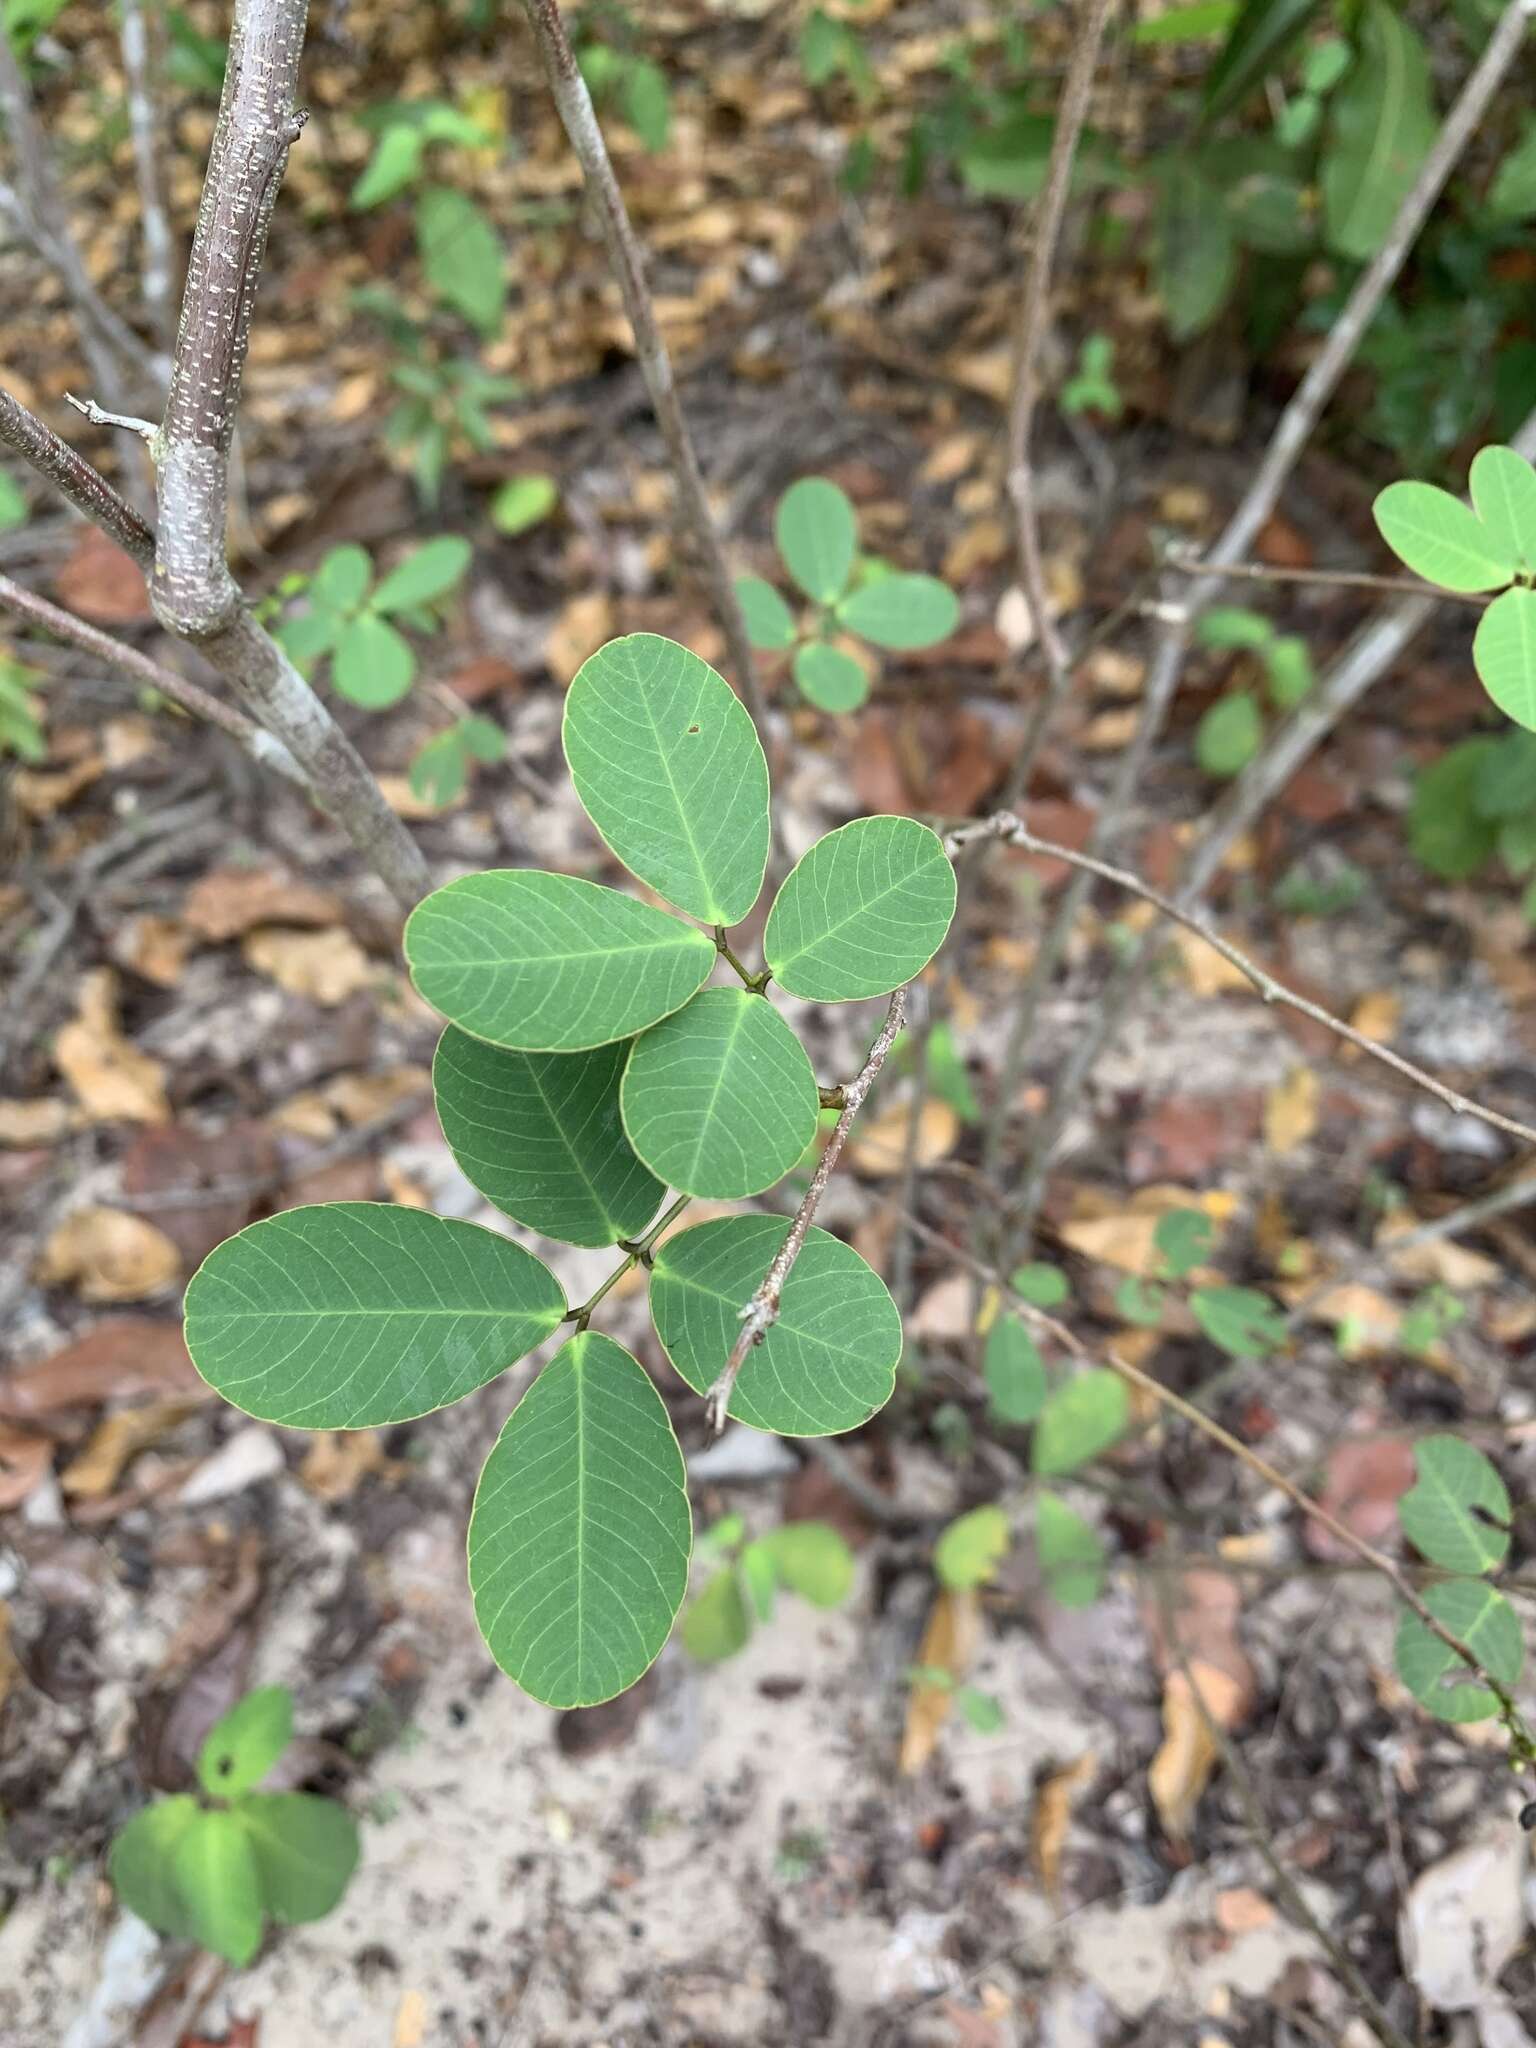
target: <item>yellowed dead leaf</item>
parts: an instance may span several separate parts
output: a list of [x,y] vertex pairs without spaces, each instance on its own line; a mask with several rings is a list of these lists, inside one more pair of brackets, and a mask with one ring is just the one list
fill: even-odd
[[15,770],[9,786],[17,802],[30,818],[43,819],[62,808],[100,777],[105,769],[105,761],[94,754],[61,770]]
[[[1356,1003],[1349,1017],[1349,1022],[1355,1030],[1374,1043],[1390,1044],[1396,1034],[1401,1012],[1401,999],[1394,991],[1384,989],[1368,993]],[[1359,1049],[1345,1042],[1339,1049],[1340,1057],[1346,1060],[1364,1057]]]
[[1171,936],[1191,990],[1199,997],[1208,998],[1228,993],[1256,994],[1253,984],[1242,971],[1196,933],[1179,927]]
[[569,684],[581,664],[613,635],[613,613],[611,601],[605,592],[598,591],[579,596],[566,605],[551,630],[545,644],[545,658],[550,671],[563,686]]
[[1097,1759],[1090,1751],[1055,1771],[1038,1787],[1031,1817],[1031,1862],[1042,1885],[1053,1904],[1060,1904],[1060,1866],[1074,1806],[1097,1774]]
[[60,1476],[62,1491],[74,1498],[99,1499],[110,1493],[131,1460],[179,1425],[200,1404],[194,1399],[153,1401],[144,1405],[114,1411],[103,1418],[86,1445]]
[[1146,673],[1146,662],[1141,658],[1105,647],[1097,650],[1089,656],[1086,666],[1088,679],[1097,690],[1114,697],[1135,698],[1141,693]]
[[275,926],[255,929],[243,941],[242,952],[248,964],[292,995],[308,998],[328,1007],[335,1007],[372,983],[376,971],[358,942],[342,926],[316,931],[301,931]]
[[1297,1066],[1267,1095],[1264,1106],[1264,1138],[1268,1149],[1281,1156],[1291,1153],[1311,1138],[1317,1127],[1321,1085],[1316,1074],[1310,1067]]
[[395,2018],[391,2048],[420,2048],[424,2040],[429,2016],[427,2000],[422,1992],[412,1989],[402,1994]]
[[926,1289],[918,1299],[907,1321],[908,1332],[912,1337],[934,1340],[967,1338],[972,1330],[971,1307],[973,1284],[969,1274],[956,1272],[941,1279]]
[[466,786],[444,803],[418,793],[413,789],[407,776],[380,773],[376,779],[391,809],[401,818],[409,822],[422,822],[443,816],[466,807],[470,801],[470,789]]
[[1011,546],[1008,527],[1003,520],[995,516],[987,516],[978,519],[966,527],[947,549],[942,566],[945,579],[953,583],[964,584],[979,570],[990,567],[1007,557]]
[[1218,1232],[1235,1209],[1235,1197],[1222,1190],[1193,1191],[1160,1183],[1137,1191],[1129,1203],[1111,1207],[1088,1195],[1080,1198],[1083,1207],[1096,1207],[1097,1213],[1083,1214],[1063,1224],[1059,1235],[1070,1248],[1138,1277],[1151,1278],[1162,1264],[1154,1240],[1159,1219],[1175,1209],[1195,1209],[1210,1217]]
[[1218,1893],[1214,1903],[1216,1924],[1228,1936],[1237,1936],[1267,1927],[1276,1917],[1275,1908],[1263,1894],[1250,1887],[1238,1887]]
[[362,371],[345,378],[338,384],[327,409],[331,418],[339,422],[348,423],[359,418],[370,409],[377,399],[380,389],[379,379],[373,371]]
[[409,1176],[393,1161],[384,1159],[379,1162],[379,1175],[389,1200],[397,1206],[425,1211],[431,1207],[430,1197],[419,1182]]
[[72,1106],[56,1098],[40,1097],[31,1100],[0,1099],[0,1146],[23,1148],[46,1146],[56,1142],[74,1128],[78,1120],[78,1113]]
[[[875,1178],[892,1176],[902,1170],[910,1120],[910,1104],[900,1097],[866,1123],[861,1119],[855,1123],[846,1151],[850,1162],[860,1172]],[[960,1131],[959,1117],[950,1105],[935,1096],[923,1101],[918,1123],[916,1162],[924,1168],[947,1156],[958,1142]]]
[[1081,743],[1086,750],[1092,752],[1117,752],[1129,744],[1140,722],[1140,715],[1134,706],[1102,711],[1082,730]]
[[[922,1667],[944,1671],[958,1684],[972,1663],[981,1635],[981,1611],[976,1590],[969,1588],[958,1591],[945,1587],[936,1593],[915,1662]],[[899,1769],[903,1776],[915,1776],[931,1758],[941,1729],[951,1710],[954,1688],[918,1682],[911,1689],[899,1758]]]
[[377,1074],[351,1074],[339,1076],[324,1089],[324,1099],[350,1126],[367,1123],[384,1114],[407,1098],[419,1096],[425,1099],[431,1088],[430,1070],[422,1066],[402,1065]]
[[920,479],[928,484],[943,485],[956,481],[978,464],[986,446],[981,436],[970,432],[950,433],[936,445],[924,462],[919,473]]
[[98,1205],[76,1211],[57,1227],[45,1243],[37,1268],[38,1279],[45,1285],[73,1284],[84,1300],[116,1302],[143,1300],[174,1288],[181,1275],[181,1256],[170,1238],[145,1218]]
[[1312,1303],[1308,1311],[1309,1319],[1318,1323],[1340,1325],[1348,1330],[1350,1356],[1372,1356],[1395,1347],[1403,1313],[1397,1304],[1378,1290],[1356,1281],[1338,1285]]
[[314,1090],[305,1090],[289,1098],[272,1111],[268,1119],[273,1128],[297,1137],[313,1140],[323,1140],[334,1135],[339,1127],[337,1115],[324,1095]]
[[1246,1690],[1230,1673],[1203,1662],[1191,1662],[1187,1669],[1172,1670],[1165,1681],[1162,1711],[1164,1739],[1148,1770],[1148,1785],[1166,1836],[1176,1844],[1186,1840],[1200,1799],[1220,1753],[1206,1718],[1224,1731],[1236,1725],[1245,1706]]
[[122,966],[161,987],[173,987],[179,979],[193,943],[193,934],[178,919],[146,913],[128,920],[112,937],[112,957]]
[[1462,1293],[1495,1283],[1502,1271],[1496,1260],[1444,1238],[1400,1250],[1392,1249],[1392,1239],[1410,1234],[1419,1225],[1412,1216],[1394,1215],[1384,1220],[1376,1236],[1376,1248],[1384,1252],[1393,1273],[1418,1285],[1440,1284]]
[[384,1454],[377,1430],[319,1432],[311,1438],[297,1474],[302,1484],[320,1499],[334,1503],[350,1498],[365,1476],[376,1472],[392,1476],[404,1468]]
[[0,1600],[0,1709],[22,1677],[22,1668],[12,1645],[11,1613],[8,1604]]
[[117,1011],[117,976],[109,967],[90,971],[82,981],[76,1017],[60,1029],[54,1047],[54,1062],[84,1109],[93,1119],[169,1122],[170,1110],[164,1090],[164,1069],[160,1062],[139,1050],[121,1031]]

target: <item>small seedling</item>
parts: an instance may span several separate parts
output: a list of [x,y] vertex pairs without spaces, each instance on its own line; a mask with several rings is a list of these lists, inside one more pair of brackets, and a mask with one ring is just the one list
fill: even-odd
[[[1426,1437],[1414,1446],[1417,1481],[1398,1503],[1402,1532],[1427,1562],[1455,1575],[1426,1586],[1421,1597],[1432,1615],[1479,1656],[1488,1674],[1508,1689],[1518,1683],[1524,1659],[1524,1635],[1514,1608],[1485,1577],[1503,1566],[1510,1546],[1511,1501],[1500,1474],[1482,1452],[1455,1436]],[[1490,1718],[1501,1711],[1499,1700],[1413,1610],[1402,1611],[1394,1648],[1399,1676],[1421,1705],[1437,1718],[1462,1723]]]
[[33,693],[47,681],[44,675],[0,652],[0,760],[8,754],[30,765],[36,765],[46,759],[47,747],[39,707]]
[[1074,414],[1097,411],[1110,420],[1118,420],[1123,413],[1124,400],[1113,378],[1114,345],[1111,338],[1101,333],[1095,333],[1085,338],[1080,348],[1076,371],[1062,387],[1058,400],[1065,411]]
[[109,1860],[110,1877],[124,1906],[164,1935],[197,1943],[238,1967],[256,1953],[267,1921],[287,1926],[321,1919],[339,1903],[360,1855],[357,1829],[348,1811],[334,1800],[300,1792],[262,1792],[259,1787],[288,1747],[292,1733],[292,1694],[274,1685],[248,1694],[214,1725],[196,1762],[199,1792],[158,1799],[128,1822],[113,1842]]
[[881,648],[904,651],[930,647],[950,636],[959,620],[958,602],[948,586],[931,576],[893,571],[878,561],[859,557],[857,515],[848,497],[828,479],[806,477],[792,486],[778,503],[775,540],[788,577],[813,607],[808,617],[798,618],[774,586],[756,576],[738,579],[736,587],[752,644],[763,652],[793,652],[792,671],[801,693],[820,710],[837,713],[854,710],[868,698],[867,666],[834,639],[839,634],[856,636]]
[[409,317],[393,292],[382,286],[371,286],[354,293],[353,303],[383,327],[395,356],[389,371],[390,380],[403,395],[388,415],[384,429],[385,446],[411,471],[423,506],[436,507],[441,491],[442,479],[450,458],[466,450],[485,455],[497,445],[489,408],[520,396],[523,388],[516,379],[485,370],[472,356],[444,357],[425,328]]
[[292,579],[284,592],[303,596],[305,607],[281,621],[276,634],[288,655],[309,675],[328,661],[332,685],[351,702],[373,711],[393,706],[408,694],[417,676],[417,655],[394,621],[426,635],[438,631],[441,609],[460,584],[471,560],[471,544],[457,536],[443,536],[416,549],[379,580],[367,550],[351,542],[331,550],[308,580]]
[[490,502],[489,514],[492,525],[501,533],[510,537],[517,536],[546,520],[559,504],[559,488],[554,478],[546,474],[533,472],[511,476],[499,487]]
[[599,106],[614,107],[635,133],[646,150],[654,154],[666,149],[671,133],[671,96],[665,72],[655,62],[640,55],[635,48],[636,24],[628,9],[606,3],[589,9],[575,39],[577,61],[590,95]]
[[841,1604],[853,1586],[853,1557],[842,1537],[827,1524],[811,1521],[789,1523],[749,1541],[739,1516],[725,1518],[699,1540],[699,1549],[724,1560],[684,1615],[680,1634],[685,1648],[701,1662],[719,1662],[739,1652],[750,1639],[755,1624],[771,1622],[777,1593],[791,1591],[817,1607],[829,1609]]
[[[1219,606],[1205,611],[1196,628],[1197,643],[1211,650],[1250,652],[1264,667],[1270,704],[1282,713],[1293,709],[1309,692],[1315,679],[1306,643],[1298,636],[1280,634],[1264,615],[1240,606]],[[1227,693],[1206,711],[1197,728],[1195,746],[1198,763],[1208,774],[1225,778],[1238,774],[1259,752],[1265,733],[1264,711],[1255,693],[1241,688]]]

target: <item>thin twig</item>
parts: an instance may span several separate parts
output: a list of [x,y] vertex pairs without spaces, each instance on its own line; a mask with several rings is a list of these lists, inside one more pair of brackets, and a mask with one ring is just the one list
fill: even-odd
[[783,1289],[802,1248],[859,1108],[884,1064],[904,1022],[907,992],[904,986],[891,995],[886,1017],[858,1074],[844,1086],[844,1105],[786,1236],[761,1285],[740,1312],[741,1329],[725,1365],[706,1395],[706,1419],[716,1435],[724,1428],[730,1400],[738,1374],[753,1348],[762,1341],[778,1318]]
[[287,748],[274,736],[242,714],[138,650],[22,588],[6,576],[0,574],[0,607],[101,659],[137,683],[152,688],[194,717],[210,723],[233,738],[257,761],[305,789],[308,782]]
[[95,467],[4,390],[0,388],[0,443],[28,462],[31,467],[133,558],[147,573],[154,566],[155,534],[140,514]]
[[522,0],[556,107],[581,168],[633,334],[640,368],[667,451],[682,524],[696,552],[716,618],[724,635],[737,686],[766,746],[768,735],[766,708],[743,615],[709,503],[695,448],[677,393],[672,366],[646,278],[644,258],[556,0]]
[[1032,427],[1040,386],[1040,362],[1049,326],[1052,271],[1070,190],[1074,161],[1086,115],[1100,48],[1114,0],[1085,0],[1084,17],[1077,33],[1057,108],[1046,181],[1033,225],[1033,241],[1022,295],[1015,370],[1008,425],[1008,487],[1015,514],[1017,576],[1028,605],[1048,676],[1047,689],[1032,713],[1030,732],[1013,764],[1003,800],[1008,807],[1019,801],[1028,784],[1038,746],[1051,717],[1071,688],[1071,664],[1049,608],[1034,487]]
[[123,429],[131,432],[148,443],[152,443],[159,430],[155,422],[106,410],[93,399],[82,400],[66,390],[64,394],[66,402],[77,410],[92,424]]
[[[1368,590],[1383,595],[1415,597],[1461,603],[1482,609],[1490,601],[1486,595],[1472,595],[1441,589],[1414,578],[1356,571],[1278,567],[1260,563],[1227,563],[1218,570],[1222,578],[1276,585],[1294,585]],[[1164,566],[1175,573],[1204,578],[1212,573],[1212,564],[1195,553],[1169,550],[1164,557]]]
[[175,334],[175,256],[165,192],[163,149],[166,120],[163,98],[165,37],[164,0],[119,0],[121,19],[120,37],[126,84],[126,96],[137,183],[142,244],[142,285],[145,304],[161,346],[169,350]]
[[1456,1113],[1469,1115],[1536,1147],[1536,1128],[1473,1101],[1317,1004],[1287,988],[1202,919],[1130,871],[1035,835],[1016,815],[1001,812],[989,819],[955,829],[946,837],[946,848],[953,854],[977,838],[992,838],[1063,862],[1090,877],[1102,879],[1152,905],[1163,916],[1195,935],[1243,974],[1266,1003],[1289,1008],[1322,1025],[1372,1059],[1392,1069]]

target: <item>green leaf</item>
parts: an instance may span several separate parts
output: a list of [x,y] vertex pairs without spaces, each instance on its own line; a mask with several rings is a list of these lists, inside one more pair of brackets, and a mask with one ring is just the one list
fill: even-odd
[[506,297],[505,269],[501,242],[484,214],[466,195],[449,187],[430,187],[417,200],[415,219],[417,240],[425,275],[435,292],[487,340],[494,339],[502,324]]
[[751,646],[763,651],[785,651],[795,643],[796,627],[793,615],[779,592],[765,580],[757,577],[745,576],[736,579],[735,587]]
[[624,1128],[637,1155],[659,1178],[680,1192],[717,1200],[733,1200],[765,1191],[793,1168],[815,1135],[819,1111],[819,1087],[804,1047],[768,999],[743,988],[710,988],[635,1040],[624,1075],[620,1099]]
[[920,974],[943,941],[955,911],[956,889],[953,867],[935,833],[911,818],[880,816],[853,821],[821,837],[795,866],[775,897],[764,935],[764,956],[774,976],[785,989],[810,1001],[847,1001],[888,993]]
[[666,77],[658,66],[647,60],[635,59],[628,64],[622,81],[622,98],[625,117],[647,150],[655,154],[665,148],[669,139],[671,114],[670,96]]
[[1185,341],[1206,327],[1227,302],[1235,278],[1236,250],[1231,223],[1219,191],[1185,158],[1177,158],[1162,179],[1158,218],[1157,284],[1169,329],[1175,341]]
[[[1315,218],[1306,188],[1295,179],[1263,171],[1251,171],[1223,190],[1227,211],[1236,235],[1243,245],[1261,253],[1285,257],[1303,255],[1312,251],[1317,238]],[[1290,111],[1319,111],[1316,100],[1297,100],[1290,103]]]
[[273,1919],[286,1926],[320,1920],[340,1902],[360,1857],[358,1830],[349,1812],[335,1800],[298,1792],[252,1794],[240,1801],[234,1812],[245,1830],[255,1862],[264,1906]]
[[1491,1571],[1504,1561],[1510,1542],[1511,1501],[1503,1481],[1490,1459],[1472,1445],[1450,1434],[1422,1438],[1413,1448],[1418,1479],[1399,1501],[1399,1521],[1404,1534],[1429,1562],[1452,1571],[1473,1574]]
[[458,536],[442,535],[415,549],[382,579],[371,599],[372,609],[385,613],[411,609],[441,599],[461,581],[470,564],[473,551],[470,542]]
[[769,1622],[773,1614],[779,1577],[770,1554],[760,1540],[745,1544],[738,1561],[738,1570],[753,1613],[759,1622]]
[[472,1185],[499,1209],[528,1228],[560,1241],[595,1248],[637,1235],[656,1212],[666,1188],[636,1157],[620,1119],[619,1086],[631,1042],[619,1041],[575,1054],[525,1053],[491,1046],[449,1025],[439,1043],[432,1070],[437,1113],[453,1158]]
[[406,123],[398,123],[387,128],[377,140],[372,157],[349,194],[349,204],[353,209],[364,210],[380,204],[407,188],[419,175],[423,163],[427,138],[420,128]]
[[212,1798],[232,1799],[256,1787],[289,1745],[292,1733],[293,1696],[286,1686],[274,1685],[253,1690],[222,1716],[204,1740],[197,1762],[197,1775],[203,1790]]
[[1207,774],[1228,779],[1241,772],[1256,755],[1263,740],[1263,717],[1256,699],[1249,691],[1235,691],[1223,696],[1204,713],[1196,729],[1195,751],[1198,764]]
[[1365,263],[1379,250],[1433,143],[1438,127],[1424,47],[1416,33],[1386,0],[1364,0],[1357,61],[1329,103],[1329,130],[1321,166],[1323,213],[1329,244],[1335,253]]
[[1060,1267],[1044,1262],[1030,1262],[1013,1272],[1010,1284],[1014,1292],[1031,1305],[1044,1310],[1049,1310],[1069,1301],[1071,1293],[1070,1283]]
[[[730,1416],[758,1428],[789,1436],[829,1435],[856,1428],[890,1398],[902,1346],[901,1316],[879,1276],[850,1246],[813,1226],[785,1284],[778,1319],[744,1362],[729,1403]],[[658,1336],[679,1376],[699,1394],[706,1394],[725,1364],[740,1328],[740,1312],[760,1286],[789,1229],[785,1217],[746,1215],[708,1220],[664,1241],[656,1250],[649,1301]]]
[[1189,4],[1174,6],[1162,14],[1137,21],[1129,39],[1137,45],[1202,41],[1226,33],[1237,12],[1236,0],[1189,0]]
[[853,566],[857,545],[857,523],[854,508],[844,493],[826,478],[810,477],[793,484],[781,498],[776,512],[775,535],[781,557],[793,581],[812,601],[831,605],[846,588]]
[[256,1864],[248,1834],[236,1814],[225,1811],[200,1811],[180,1832],[171,1851],[171,1884],[185,1907],[189,1936],[203,1947],[240,1967],[249,1961],[260,1944],[263,1922],[262,1903]]
[[1270,1297],[1254,1289],[1220,1286],[1196,1289],[1190,1296],[1190,1309],[1207,1338],[1234,1358],[1256,1358],[1265,1356],[1285,1343],[1285,1315]]
[[344,621],[334,613],[321,609],[312,608],[293,617],[283,620],[277,627],[275,636],[286,653],[297,665],[310,664],[333,649],[344,627]]
[[1005,1725],[1006,1716],[998,1698],[971,1685],[962,1685],[955,1690],[954,1697],[956,1708],[974,1733],[985,1735],[996,1733]]
[[1490,216],[1497,221],[1515,221],[1529,219],[1536,211],[1536,117],[1526,115],[1518,141],[1502,159],[1489,191],[1487,205]]
[[747,915],[761,891],[769,844],[768,765],[749,713],[722,676],[694,653],[659,635],[638,633],[610,642],[581,666],[567,693],[561,736],[578,798],[606,843],[629,870],[678,907],[711,924],[732,925]]
[[1221,51],[1208,72],[1203,87],[1203,124],[1209,125],[1231,108],[1279,67],[1285,55],[1318,10],[1319,0],[1244,0]]
[[854,1556],[841,1535],[829,1525],[815,1520],[786,1523],[768,1532],[761,1541],[783,1583],[795,1593],[819,1608],[830,1609],[841,1604],[853,1587]]
[[472,714],[460,720],[456,730],[467,751],[482,763],[495,763],[504,759],[507,751],[507,732],[493,720],[478,714]]
[[1022,1321],[1015,1315],[999,1314],[988,1334],[983,1359],[983,1372],[989,1392],[993,1414],[1004,1422],[1021,1425],[1034,1421],[1045,1403],[1048,1387],[1044,1361]]
[[1201,616],[1194,631],[1198,645],[1215,650],[1257,649],[1267,647],[1275,637],[1275,629],[1267,617],[1246,607],[1236,606],[1213,606]]
[[201,1810],[193,1795],[183,1794],[160,1800],[132,1816],[113,1841],[108,1866],[110,1878],[122,1905],[159,1932],[180,1940],[192,1938],[192,1918],[173,1879],[175,1851],[189,1827],[200,1818]]
[[548,518],[559,502],[559,486],[551,475],[536,472],[516,475],[506,480],[497,490],[490,503],[489,514],[492,525],[501,533],[510,537],[519,535]]
[[493,1044],[529,1051],[578,1051],[634,1035],[684,1005],[708,977],[718,957],[709,935],[647,904],[579,878],[521,869],[495,870],[464,877],[429,895],[407,919],[403,946],[414,985],[425,1000],[462,1029]]
[[361,604],[372,582],[373,566],[368,551],[356,544],[345,544],[328,551],[310,580],[309,593],[312,602],[330,611],[343,614],[351,613]]
[[1050,1394],[1035,1428],[1032,1445],[1032,1468],[1039,1477],[1065,1474],[1093,1459],[1117,1440],[1129,1422],[1129,1399],[1124,1381],[1109,1368],[1092,1368],[1073,1376]]
[[1080,1608],[1090,1605],[1102,1591],[1104,1576],[1104,1546],[1099,1531],[1047,1489],[1040,1492],[1036,1500],[1035,1529],[1038,1557],[1049,1593],[1064,1608]]
[[[1433,1616],[1462,1641],[1494,1678],[1509,1688],[1518,1681],[1524,1658],[1524,1638],[1518,1616],[1503,1595],[1479,1579],[1455,1578],[1426,1587],[1421,1597]],[[1408,1608],[1401,1613],[1394,1652],[1400,1678],[1423,1707],[1442,1720],[1464,1723],[1487,1718],[1497,1712],[1497,1701],[1481,1680]]]
[[1473,641],[1473,662],[1488,695],[1497,707],[1523,729],[1536,731],[1536,592],[1523,587],[1506,590],[1490,603],[1479,622]]
[[489,1455],[476,1491],[468,1538],[469,1576],[477,1620],[495,1661],[534,1698],[557,1709],[596,1704],[625,1690],[641,1677],[663,1647],[686,1591],[692,1530],[682,1455],[661,1397],[638,1361],[611,1339],[588,1330],[571,1338],[525,1393]]
[[1264,651],[1271,700],[1278,710],[1285,711],[1295,708],[1309,693],[1315,679],[1309,650],[1306,641],[1295,635],[1277,635]]
[[1483,736],[1454,746],[1417,775],[1409,813],[1409,845],[1415,857],[1434,874],[1450,880],[1464,879],[1478,871],[1495,854],[1498,825],[1480,814],[1474,796],[1485,763],[1502,743]]
[[1511,582],[1519,569],[1519,556],[1501,544],[1496,534],[1462,501],[1436,486],[1405,480],[1387,486],[1374,500],[1373,515],[1385,542],[1410,570],[1428,581],[1457,592],[1473,593],[1496,589]]
[[1186,1277],[1208,1258],[1214,1245],[1215,1227],[1210,1215],[1199,1209],[1175,1209],[1160,1217],[1154,1229],[1154,1244],[1167,1274],[1174,1279]]
[[836,606],[839,623],[879,646],[896,651],[930,647],[953,633],[959,620],[959,603],[947,584],[929,575],[893,574],[867,581]]
[[332,674],[336,688],[352,702],[369,709],[388,708],[409,693],[416,674],[416,658],[410,646],[388,621],[366,611],[346,624],[336,642]]
[[1010,1547],[1010,1525],[1004,1509],[990,1503],[972,1510],[950,1522],[936,1541],[933,1558],[935,1573],[945,1586],[956,1591],[974,1588],[988,1581]]
[[1117,1283],[1113,1297],[1115,1313],[1127,1322],[1140,1327],[1156,1328],[1161,1324],[1166,1300],[1165,1289],[1134,1274],[1125,1274]]
[[820,640],[812,640],[797,649],[792,665],[794,679],[803,696],[817,709],[832,715],[850,712],[860,707],[868,698],[870,689],[869,679],[860,663],[845,651]]
[[1478,451],[1472,462],[1469,475],[1470,492],[1477,515],[1497,550],[1528,571],[1536,566],[1536,468],[1514,448],[1491,445]]
[[682,1646],[697,1660],[706,1664],[724,1661],[744,1648],[752,1633],[752,1620],[743,1592],[741,1578],[734,1564],[728,1564],[714,1574],[685,1613],[681,1629]]
[[565,1314],[564,1292],[550,1270],[521,1247],[485,1228],[383,1203],[334,1203],[296,1208],[250,1226],[214,1249],[193,1278],[186,1294],[186,1342],[201,1375],[233,1405],[263,1420],[314,1430],[381,1426],[425,1415],[482,1386],[548,1337]]
[[441,733],[423,745],[411,762],[408,778],[411,791],[421,801],[441,808],[451,803],[462,793],[468,782],[468,755],[460,729],[456,727]]
[[0,531],[13,530],[24,525],[28,516],[28,502],[24,490],[8,472],[0,469]]

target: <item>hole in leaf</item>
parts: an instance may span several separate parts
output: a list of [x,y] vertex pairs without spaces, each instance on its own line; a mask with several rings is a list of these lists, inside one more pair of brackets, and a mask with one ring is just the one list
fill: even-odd
[[699,733],[701,729],[698,724],[694,724],[687,728],[688,735],[695,735]]

